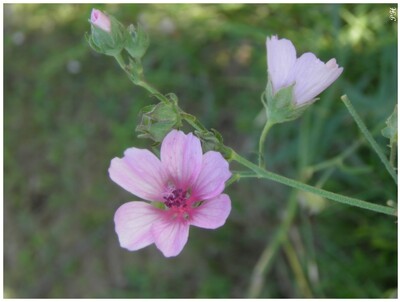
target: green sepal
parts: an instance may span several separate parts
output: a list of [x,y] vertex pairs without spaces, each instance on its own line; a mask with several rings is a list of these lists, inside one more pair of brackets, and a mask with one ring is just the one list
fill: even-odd
[[138,138],[148,138],[152,140],[157,143],[162,141],[163,139],[172,129],[181,127],[182,123],[181,118],[176,106],[172,103],[165,103],[161,102],[156,105],[151,105],[144,107],[141,111],[141,120],[140,124],[136,128],[136,132],[138,132]]
[[106,55],[113,56],[119,54],[126,45],[129,37],[129,33],[124,27],[117,19],[112,16],[108,15],[110,22],[111,27],[110,32],[105,31],[95,25],[91,24],[91,35],[86,34],[86,38],[89,44],[95,51]]
[[138,24],[136,29],[135,26],[131,24],[127,29],[129,33],[129,38],[125,47],[125,48],[132,57],[137,59],[141,59],[144,55],[146,53],[148,46],[149,48],[150,40],[148,34],[144,31],[142,25]]
[[175,106],[178,106],[178,96],[177,98],[176,94],[172,93],[169,93],[165,95],[170,102]]
[[397,128],[398,120],[397,105],[396,105],[393,112],[392,113],[388,118],[386,121],[386,126],[382,131],[382,135],[389,139],[392,145],[393,143],[397,143],[398,139],[398,126]]
[[274,124],[281,123],[289,121],[294,120],[301,116],[304,112],[313,102],[309,102],[300,106],[296,105],[294,101],[293,93],[294,89],[294,84],[278,90],[274,95],[272,85],[272,83],[269,79],[265,92],[261,95],[261,100],[266,110],[267,117],[270,122]]
[[85,34],[85,38],[91,48],[95,51],[101,53],[101,49],[93,42],[92,37],[90,34],[86,33]]

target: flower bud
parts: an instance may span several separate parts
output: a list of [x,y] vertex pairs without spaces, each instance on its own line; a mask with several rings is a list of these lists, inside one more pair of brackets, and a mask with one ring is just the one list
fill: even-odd
[[86,34],[86,38],[90,46],[96,51],[103,54],[114,56],[120,53],[126,45],[129,34],[122,24],[112,16],[107,15],[98,10],[93,9],[91,14],[91,18],[89,21],[91,24],[91,35]]
[[91,18],[90,20],[91,24],[92,24],[96,26],[104,31],[109,32],[111,31],[111,25],[109,17],[103,13],[99,10],[95,9],[93,9],[91,14]]
[[181,126],[181,119],[179,114],[176,110],[176,108],[172,102],[170,103],[160,103],[156,105],[151,105],[144,107],[141,111],[142,118],[140,123],[135,130],[139,133],[138,137],[143,138],[149,138],[156,142],[161,142],[166,135],[174,128],[177,128]]
[[268,79],[269,79],[265,95],[266,101],[263,102],[267,109],[268,118],[273,118],[276,123],[292,120],[300,116],[308,106],[317,100],[316,96],[322,92],[327,88],[339,77],[344,68],[338,66],[335,59],[331,59],[326,63],[321,62],[313,53],[306,53],[298,58],[296,56],[296,50],[291,41],[286,39],[278,39],[277,36],[273,36],[267,39],[266,43],[267,49]]
[[149,45],[149,38],[146,32],[145,32],[140,24],[139,23],[136,29],[133,25],[128,26],[128,30],[130,34],[130,39],[129,37],[125,48],[128,52],[133,58],[140,59],[145,53]]

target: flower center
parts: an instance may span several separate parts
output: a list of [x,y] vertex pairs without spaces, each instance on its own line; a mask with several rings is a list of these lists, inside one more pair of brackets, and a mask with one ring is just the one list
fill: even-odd
[[178,208],[184,208],[188,207],[186,202],[188,198],[187,193],[188,192],[181,189],[174,189],[173,191],[164,195],[163,198],[165,201],[165,205],[169,208],[173,208],[171,207]]

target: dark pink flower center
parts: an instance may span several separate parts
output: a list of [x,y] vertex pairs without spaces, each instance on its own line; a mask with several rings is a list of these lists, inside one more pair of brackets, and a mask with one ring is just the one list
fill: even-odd
[[169,208],[186,208],[187,206],[187,202],[188,196],[187,191],[185,191],[181,189],[174,189],[173,191],[169,193],[164,195],[163,197],[165,201],[165,205]]

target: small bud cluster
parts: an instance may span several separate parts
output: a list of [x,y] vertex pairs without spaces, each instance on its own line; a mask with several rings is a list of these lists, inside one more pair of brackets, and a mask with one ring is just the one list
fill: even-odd
[[91,23],[91,34],[86,34],[86,38],[91,47],[97,52],[108,55],[113,56],[119,55],[124,48],[133,59],[140,59],[145,53],[149,45],[149,38],[140,25],[138,25],[137,29],[132,25],[126,28],[115,18],[96,9],[93,8],[89,22]]

